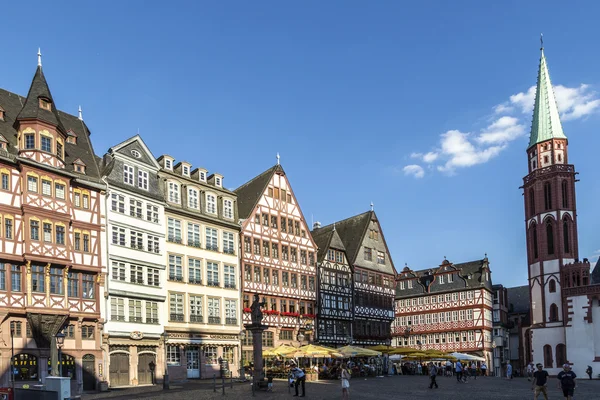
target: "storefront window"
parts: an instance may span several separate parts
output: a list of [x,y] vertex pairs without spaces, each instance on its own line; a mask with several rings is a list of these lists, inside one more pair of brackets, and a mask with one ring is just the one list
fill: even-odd
[[14,372],[15,381],[19,381],[38,380],[38,362],[37,357],[29,354],[19,354],[14,356],[13,360]]

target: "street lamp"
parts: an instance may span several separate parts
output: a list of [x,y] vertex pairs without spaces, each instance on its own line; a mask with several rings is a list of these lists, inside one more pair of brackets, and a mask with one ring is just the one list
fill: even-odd
[[11,372],[10,370],[11,376],[11,382],[12,392],[14,396],[15,375],[14,372],[14,330],[12,327],[10,331],[11,339],[11,364],[10,362],[11,368]]
[[63,377],[62,372],[62,348],[64,344],[65,334],[61,332],[60,332],[55,335],[58,351],[58,367],[59,376]]
[[243,356],[243,352],[242,348],[243,342],[246,336],[245,330],[241,330],[239,334],[240,342],[240,358],[239,356],[240,362],[240,379],[245,382],[246,378],[244,369]]
[[168,333],[164,332],[161,336],[162,340],[163,340],[164,352],[164,365],[163,386],[163,390],[168,390],[170,389],[169,384],[168,365],[167,360],[167,341],[169,337]]

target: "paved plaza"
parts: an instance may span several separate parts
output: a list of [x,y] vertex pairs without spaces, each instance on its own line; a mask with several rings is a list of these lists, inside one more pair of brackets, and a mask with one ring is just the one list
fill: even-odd
[[[352,379],[350,397],[354,399],[425,399],[454,400],[463,398],[492,400],[501,399],[532,399],[531,383],[523,378],[517,378],[510,381],[493,377],[471,380],[465,384],[458,384],[454,378],[438,378],[440,389],[428,389],[429,379],[424,376],[397,376],[384,378]],[[172,384],[170,392],[163,392],[159,386],[125,389],[82,396],[82,400],[110,399],[115,400],[133,399],[156,400],[168,399],[173,400],[223,399],[228,398],[234,399],[251,398],[250,384],[235,383],[232,389],[227,386],[225,397],[220,391],[214,394],[211,382],[201,381]],[[315,399],[332,399],[341,398],[341,387],[339,381],[323,381],[319,382],[308,382],[306,386],[307,393],[306,398]],[[576,399],[600,399],[600,380],[580,380],[575,395]],[[293,390],[289,394],[284,381],[275,381],[275,389],[273,393],[257,392],[255,398],[273,400],[293,397]],[[549,378],[549,399],[562,399],[562,393],[558,390],[555,378]]]

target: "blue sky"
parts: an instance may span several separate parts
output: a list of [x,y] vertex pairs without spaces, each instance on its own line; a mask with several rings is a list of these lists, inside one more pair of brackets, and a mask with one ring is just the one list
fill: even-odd
[[526,284],[527,273],[522,196],[519,187],[526,172],[526,149],[531,119],[531,86],[535,85],[539,56],[539,34],[543,31],[547,60],[563,118],[563,127],[569,139],[569,157],[580,173],[577,189],[580,256],[596,259],[600,253],[598,198],[600,194],[596,150],[600,143],[600,119],[597,26],[600,2],[576,2],[565,8],[564,2],[399,1],[207,2],[50,2],[4,3],[3,52],[0,64],[0,87],[25,95],[35,70],[37,47],[42,49],[44,70],[59,109],[75,113],[81,103],[97,154],[139,132],[157,157],[164,152],[225,176],[224,185],[233,189],[274,164],[277,151],[309,224],[312,218],[325,224],[368,210],[371,200],[381,221],[397,270],[407,264],[415,269],[434,267],[446,257],[454,263],[489,256],[495,282],[510,286]]

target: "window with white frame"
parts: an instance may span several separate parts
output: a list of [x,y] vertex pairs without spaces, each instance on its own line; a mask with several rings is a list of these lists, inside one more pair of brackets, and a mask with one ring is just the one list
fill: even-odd
[[217,347],[205,347],[204,350],[205,361],[207,365],[212,365],[217,364]]
[[226,218],[232,219],[233,217],[233,201],[229,199],[224,199],[223,202],[223,217]]
[[189,167],[184,165],[182,168],[182,174],[185,176],[189,176]]
[[400,281],[399,285],[400,289],[400,290],[404,290],[405,288],[405,283],[404,281]]
[[453,282],[453,278],[454,274],[450,273],[452,274],[448,274],[447,279],[448,283],[452,283]]
[[218,264],[213,262],[207,262],[207,285],[210,286],[219,286],[219,271]]
[[229,325],[236,325],[237,323],[237,301],[232,299],[226,299],[225,302],[225,319],[226,317],[225,323]]
[[199,248],[201,244],[200,239],[200,224],[188,223],[187,226],[187,245],[190,246],[194,247]]
[[189,298],[190,322],[196,322],[203,323],[203,297],[196,295],[190,295]]
[[[224,265],[224,287],[227,288],[234,289],[236,288],[235,273],[235,267],[233,266],[228,265]],[[267,278],[268,280],[268,276],[267,274]]]
[[65,185],[63,184],[55,183],[55,196],[57,199],[61,199],[64,200],[65,198]]
[[123,167],[123,181],[125,184],[134,185],[134,167],[124,164]]
[[215,179],[215,185],[221,187],[221,178],[217,177]]
[[446,303],[450,302],[451,297],[452,296],[448,293],[444,295],[445,302],[448,302]]
[[148,190],[148,171],[138,170],[138,179],[137,184],[138,188],[140,188],[144,190]]
[[184,295],[180,293],[170,293],[169,298],[170,315],[169,320],[172,321],[178,321],[182,322],[184,319],[184,302],[183,304]]
[[156,302],[147,301],[145,302],[146,310],[146,321],[144,321],[148,324],[157,324],[159,323],[158,314],[158,303]]
[[458,299],[458,293],[454,292],[453,294],[452,292],[452,301],[457,301]]
[[173,218],[168,218],[167,222],[168,230],[168,235],[167,239],[169,242],[180,243],[181,243],[182,239],[182,236],[181,221]]
[[456,311],[452,311],[452,321],[454,322],[458,321],[458,312]]
[[126,244],[125,234],[125,230],[126,229],[114,226],[112,228],[112,243],[116,245],[118,245],[125,246]]
[[158,223],[159,221],[159,207],[151,204],[146,204],[146,220],[151,222]]
[[218,251],[218,241],[217,230],[213,228],[208,228],[208,226],[205,230],[206,236],[206,249],[209,250]]
[[209,213],[216,214],[216,199],[215,195],[206,193],[206,212]]
[[430,324],[431,322],[431,314],[426,314],[425,317],[425,322],[426,324]]
[[467,299],[473,299],[474,296],[474,292],[472,291],[468,291],[467,294]]
[[472,341],[471,342],[475,340],[475,338],[474,331],[468,331],[468,341]]
[[143,250],[144,249],[143,238],[143,234],[140,232],[135,231],[131,230],[130,233],[130,247],[133,249]]
[[168,345],[167,348],[167,364],[171,366],[179,366],[181,363],[180,349],[178,345]]
[[130,199],[130,216],[138,218],[143,218],[143,213],[142,202],[138,200],[134,199]]
[[110,302],[111,306],[111,320],[118,321],[125,321],[125,308],[124,303],[125,305],[124,298],[112,297]]
[[438,280],[440,284],[444,284],[445,283],[444,280],[444,275],[439,275],[438,278]]
[[176,281],[182,281],[182,257],[177,255],[169,255],[169,280]]
[[198,190],[197,190],[193,188],[188,188],[188,208],[197,209],[199,208],[199,199]]
[[223,252],[227,254],[234,254],[234,234],[230,232],[223,232]]
[[160,286],[160,270],[155,268],[148,268],[147,271],[147,284],[151,286]]
[[165,168],[171,170],[172,170],[172,160],[168,159],[165,159]]
[[143,301],[139,300],[130,299],[129,302],[129,322],[134,322],[141,323],[143,322],[142,315],[142,302]]
[[199,178],[200,180],[205,182],[206,180],[206,173],[202,171],[200,171],[199,174]]
[[467,320],[473,320],[473,311],[472,309],[468,309],[467,312]]
[[178,183],[172,182],[168,182],[168,201],[172,203],[176,203],[179,204],[180,202],[180,187]]
[[111,210],[114,212],[125,213],[125,196],[116,193],[112,193],[111,196]]
[[158,236],[151,235],[147,235],[148,252],[152,252],[158,254],[160,253],[160,240]]
[[42,179],[42,194],[46,196],[51,196],[52,194],[52,182],[48,180],[44,179]]
[[438,313],[433,313],[432,316],[432,322],[433,324],[437,324],[438,322]]
[[466,294],[465,296],[465,292],[460,292],[459,298],[461,299],[459,300],[465,300]]
[[202,279],[201,260],[193,258],[188,258],[188,282],[194,284],[202,284]]
[[413,288],[413,280],[411,279],[412,280],[408,280],[407,283],[408,288],[411,289]]
[[125,281],[126,279],[126,268],[125,263],[120,262],[112,261],[111,269],[112,275],[112,279],[115,280]]
[[219,324],[221,323],[220,318],[220,299],[218,298],[209,297],[207,300],[208,300],[208,323]]
[[133,283],[143,284],[144,282],[144,270],[142,266],[132,265],[130,265],[130,282]]
[[28,191],[37,193],[38,189],[38,178],[33,176],[28,176],[27,183],[28,181]]
[[466,316],[465,310],[459,310],[459,319],[460,321],[464,321],[465,319],[465,314]]

